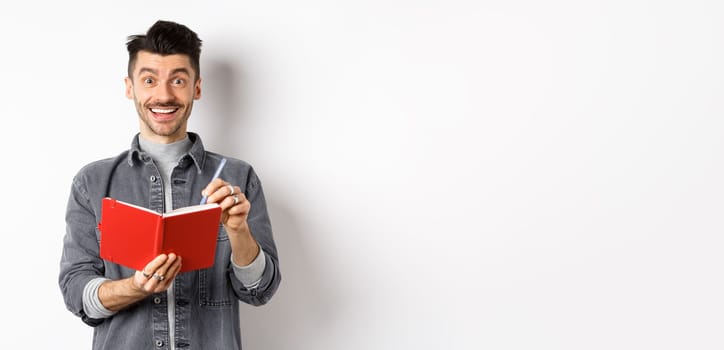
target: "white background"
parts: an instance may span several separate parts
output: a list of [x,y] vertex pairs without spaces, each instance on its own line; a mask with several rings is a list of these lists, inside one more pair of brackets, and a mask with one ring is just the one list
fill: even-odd
[[262,307],[241,306],[244,349],[724,349],[723,213],[724,209],[723,9],[721,1],[606,1],[314,0],[310,1],[231,1],[17,2],[0,10],[0,29],[3,34],[0,73],[4,198],[0,259],[5,273],[1,293],[4,343],[31,349],[89,349],[92,330],[64,308],[57,281],[66,203],[72,177],[82,165],[126,150],[138,128],[136,112],[122,90],[127,60],[125,36],[144,32],[157,18],[187,23],[204,41],[202,57],[203,97],[195,106],[189,130],[200,132],[208,148],[252,162],[262,179],[273,221],[284,280],[273,301]]

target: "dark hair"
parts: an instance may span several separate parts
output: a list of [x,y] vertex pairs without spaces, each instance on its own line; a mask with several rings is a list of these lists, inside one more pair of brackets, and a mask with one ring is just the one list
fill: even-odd
[[180,54],[187,55],[196,74],[195,80],[199,80],[200,72],[199,62],[202,42],[197,35],[197,34],[184,25],[174,22],[159,20],[149,28],[146,34],[134,35],[129,36],[126,45],[129,53],[128,70],[128,76],[132,78],[132,75],[138,52],[145,51],[155,54],[165,55]]

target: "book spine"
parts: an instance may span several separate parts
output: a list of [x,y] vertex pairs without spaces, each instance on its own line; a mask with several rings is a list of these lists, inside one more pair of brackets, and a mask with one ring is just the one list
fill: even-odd
[[163,250],[164,232],[164,218],[159,215],[157,219],[157,223],[155,233],[154,252],[155,254],[152,259],[161,254]]

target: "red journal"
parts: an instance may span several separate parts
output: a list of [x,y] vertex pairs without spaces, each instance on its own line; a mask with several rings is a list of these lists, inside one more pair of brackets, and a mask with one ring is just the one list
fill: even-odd
[[98,225],[100,232],[100,256],[104,259],[140,271],[152,260],[160,254],[174,253],[182,258],[181,273],[213,266],[220,221],[221,207],[215,203],[197,205],[177,209],[167,213],[161,214],[146,208],[107,197],[102,202],[101,220]]

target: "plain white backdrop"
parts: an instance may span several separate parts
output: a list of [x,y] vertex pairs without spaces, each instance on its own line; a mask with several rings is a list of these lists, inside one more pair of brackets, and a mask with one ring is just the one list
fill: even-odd
[[196,104],[189,129],[200,133],[208,148],[252,162],[264,183],[279,249],[283,281],[275,298],[263,307],[241,306],[244,349],[724,349],[723,215],[724,209],[724,82],[724,5],[718,1],[567,1],[489,1],[435,0],[311,1],[233,1],[16,2],[0,11],[3,44],[0,74],[4,198],[1,260],[5,275],[1,291],[4,344],[33,349],[90,349],[92,330],[64,308],[57,281],[67,196],[74,172],[90,161],[115,155],[127,148],[138,129],[136,112],[122,90],[127,60],[125,37],[143,32],[157,19],[175,20],[190,26],[202,37],[202,98]]

